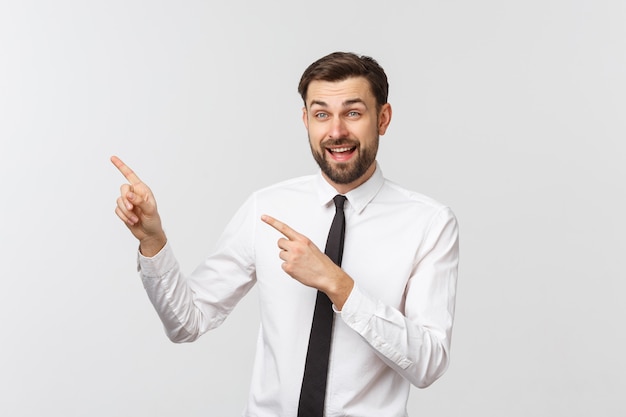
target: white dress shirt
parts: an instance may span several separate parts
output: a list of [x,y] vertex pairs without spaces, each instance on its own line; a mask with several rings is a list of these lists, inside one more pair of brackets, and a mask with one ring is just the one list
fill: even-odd
[[[385,179],[378,166],[373,176],[364,184],[348,193],[345,206],[346,228],[342,269],[355,280],[355,285],[341,312],[335,312],[325,408],[325,416],[405,417],[410,384],[426,388],[447,369],[454,310],[458,260],[458,229],[456,220],[450,209],[420,194],[406,190]],[[335,209],[332,199],[338,192],[318,174],[287,181],[255,192],[236,213],[218,242],[216,250],[188,277],[182,275],[169,243],[153,258],[139,257],[139,267],[144,286],[172,341],[189,342],[221,324],[242,297],[256,284],[260,299],[260,325],[249,400],[243,415],[249,417],[295,417],[317,290],[302,285],[282,271],[277,244],[280,234],[260,220],[262,213],[273,216],[309,238],[323,251]]]

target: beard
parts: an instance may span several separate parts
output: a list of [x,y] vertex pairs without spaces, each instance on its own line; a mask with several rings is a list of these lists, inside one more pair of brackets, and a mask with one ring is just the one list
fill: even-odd
[[[321,143],[321,150],[315,150],[309,136],[309,141],[313,157],[324,174],[333,182],[339,184],[349,184],[359,179],[365,174],[376,158],[379,141],[379,136],[377,135],[371,147],[363,147],[359,146],[359,142],[348,138],[342,139],[330,139],[326,140]],[[356,155],[348,162],[339,162],[330,161],[326,149],[327,146],[344,146],[355,147]]]

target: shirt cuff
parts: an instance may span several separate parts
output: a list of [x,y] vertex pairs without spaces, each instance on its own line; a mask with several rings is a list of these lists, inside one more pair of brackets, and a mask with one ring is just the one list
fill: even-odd
[[385,330],[385,323],[392,323],[392,317],[388,316],[385,319],[385,306],[381,303],[373,299],[363,292],[355,285],[341,312],[341,317],[345,323],[363,337],[373,348],[402,369],[406,369],[413,364],[412,360],[399,347],[401,338],[394,337],[392,331],[389,335]]
[[341,311],[337,311],[342,317],[343,321],[358,332],[361,333],[365,331],[372,317],[375,315],[377,303],[362,292],[356,283],[353,288]]
[[141,254],[139,250],[137,252],[137,271],[141,273],[142,276],[156,278],[163,275],[175,267],[176,261],[173,251],[167,241],[165,245],[157,254],[152,257],[147,257]]

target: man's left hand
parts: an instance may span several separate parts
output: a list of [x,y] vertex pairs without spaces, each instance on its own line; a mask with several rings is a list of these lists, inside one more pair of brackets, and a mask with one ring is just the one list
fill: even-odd
[[353,287],[354,283],[350,277],[326,255],[318,249],[316,245],[307,237],[297,232],[284,223],[267,215],[263,215],[260,219],[285,236],[278,240],[278,246],[281,250],[279,254],[280,259],[283,260],[282,269],[293,278],[305,285],[315,288],[326,293],[337,309],[341,310]]

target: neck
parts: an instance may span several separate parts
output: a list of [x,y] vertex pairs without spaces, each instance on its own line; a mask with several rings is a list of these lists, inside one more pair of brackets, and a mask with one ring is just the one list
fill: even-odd
[[364,174],[356,180],[350,183],[346,184],[340,184],[333,181],[322,172],[322,174],[326,181],[335,188],[336,191],[340,194],[345,194],[349,192],[358,187],[370,179],[376,170],[376,162],[374,161]]

